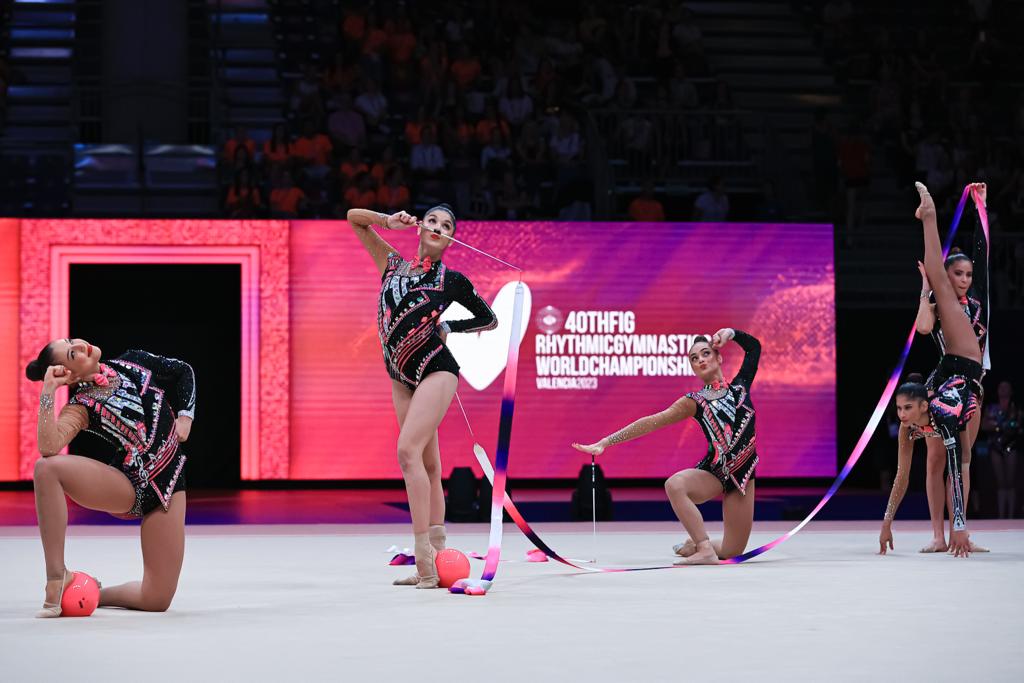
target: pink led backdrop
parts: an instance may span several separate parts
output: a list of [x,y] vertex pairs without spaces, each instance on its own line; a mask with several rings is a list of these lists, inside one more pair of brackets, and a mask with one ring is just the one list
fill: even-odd
[[[734,325],[759,337],[765,347],[752,395],[757,409],[761,476],[828,476],[835,473],[835,340],[831,226],[820,225],[552,223],[465,223],[460,221],[458,237],[525,268],[529,307],[521,354],[510,473],[513,477],[574,477],[585,458],[568,447],[571,440],[594,440],[640,416],[660,409],[699,385],[684,359],[691,336]],[[4,374],[13,380],[0,386],[6,409],[0,427],[0,479],[30,478],[35,455],[35,421],[38,387],[24,380],[21,371],[44,340],[67,334],[67,274],[71,263],[238,263],[243,269],[242,477],[249,479],[372,479],[401,477],[394,456],[397,427],[376,331],[375,304],[380,276],[345,222],[274,221],[0,220],[0,242],[7,267],[0,270],[0,318],[5,319]],[[492,452],[496,438],[507,327],[489,334],[453,336],[451,347],[465,370],[459,390],[480,441]],[[697,462],[706,448],[699,430],[691,421],[610,451],[602,463],[612,477],[662,477]],[[515,274],[486,258],[454,245],[445,258],[449,267],[463,271],[508,324]],[[455,409],[440,427],[445,472],[455,465],[474,465],[469,434]],[[415,252],[414,232],[384,232],[384,236],[407,257]],[[723,350],[728,376],[736,372],[742,353],[734,344]]]

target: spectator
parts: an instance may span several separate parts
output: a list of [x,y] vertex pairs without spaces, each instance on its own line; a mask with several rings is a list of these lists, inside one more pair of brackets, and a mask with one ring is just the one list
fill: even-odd
[[245,127],[241,125],[236,125],[233,137],[225,142],[222,152],[222,157],[225,162],[233,163],[236,157],[236,149],[240,146],[245,148],[248,153],[248,159],[251,161],[255,156],[255,143],[248,135]]
[[229,216],[233,218],[246,219],[257,218],[263,207],[259,191],[249,167],[245,167],[235,171],[234,180],[229,188],[226,198],[225,207]]
[[505,170],[503,177],[503,182],[495,201],[499,214],[499,218],[506,220],[516,220],[524,218],[524,212],[530,203],[526,193],[517,182],[515,175],[511,170]]
[[316,124],[312,119],[306,119],[304,123],[303,135],[298,138],[294,144],[295,155],[304,165],[304,172],[311,178],[318,180],[322,179],[329,171],[328,163],[332,154],[332,146],[328,137],[324,134],[318,132]]
[[264,143],[263,150],[263,160],[266,165],[270,167],[282,166],[288,163],[292,155],[292,145],[285,122],[274,123],[272,128],[271,137]]
[[343,93],[334,98],[338,108],[328,118],[328,131],[335,144],[343,148],[354,148],[363,149],[366,145],[366,128],[363,116],[353,108],[351,96],[347,93]]
[[341,189],[344,191],[354,184],[359,176],[368,173],[370,169],[363,159],[361,152],[355,148],[349,150],[349,154],[339,167],[339,177],[341,181]]
[[479,59],[471,54],[469,47],[465,45],[460,45],[458,52],[458,57],[452,62],[450,71],[455,85],[459,90],[464,92],[472,87],[481,76],[482,68]]
[[276,169],[277,182],[271,192],[270,198],[271,218],[295,218],[306,209],[306,194],[299,188],[294,185],[294,179],[291,171],[287,170]]
[[357,45],[361,44],[366,34],[367,26],[367,17],[365,11],[361,6],[347,9],[342,20],[342,34],[348,43]]
[[548,166],[548,159],[547,148],[538,123],[534,120],[529,120],[524,126],[515,147],[517,163],[522,170],[528,191],[532,194],[536,192]]
[[677,61],[675,65],[672,77],[669,82],[669,93],[671,105],[674,107],[684,109],[696,109],[699,105],[699,95],[694,85],[687,78],[685,68],[682,61]]
[[693,220],[707,222],[722,222],[728,220],[730,205],[728,197],[724,190],[722,179],[715,175],[709,180],[706,190],[698,196],[694,205]]
[[862,135],[858,125],[854,123],[840,142],[838,148],[838,157],[839,167],[844,179],[846,190],[846,216],[847,244],[852,243],[851,232],[859,226],[862,218],[861,201],[861,194],[870,183],[870,152],[867,142]]
[[382,151],[380,157],[371,167],[370,174],[374,182],[375,187],[380,187],[384,185],[385,181],[391,170],[397,166],[393,145],[389,144]]
[[303,76],[294,84],[290,102],[290,109],[297,118],[313,117],[322,120],[324,109],[320,94],[320,79],[315,66],[307,63],[303,68]]
[[443,173],[446,163],[443,151],[436,143],[436,135],[433,129],[428,128],[423,131],[421,142],[413,147],[410,156],[410,168],[421,177],[434,178],[438,177]]
[[453,157],[462,158],[468,156],[475,142],[475,127],[467,120],[464,108],[460,105],[455,107],[453,115],[445,117],[444,140],[444,146]]
[[377,197],[372,185],[372,179],[369,174],[364,172],[359,175],[356,179],[355,184],[345,191],[344,198],[347,208],[361,207],[368,208],[377,206]]
[[477,124],[475,128],[476,141],[480,145],[485,145],[489,143],[492,138],[492,133],[495,129],[499,130],[502,135],[506,137],[510,135],[510,128],[508,124],[499,114],[494,102],[490,100],[486,106],[486,110],[484,115]]
[[324,71],[322,82],[324,89],[328,92],[334,94],[350,91],[354,85],[357,72],[355,66],[348,63],[342,50],[335,53],[333,64]]
[[388,105],[387,100],[381,91],[379,83],[372,79],[368,79],[365,84],[365,91],[355,99],[355,107],[365,118],[367,125],[370,129],[386,134],[389,130],[385,123],[388,113]]
[[392,213],[410,205],[410,192],[404,181],[404,175],[401,166],[394,166],[388,172],[385,183],[381,185],[377,193],[377,202],[384,211]]
[[411,147],[420,144],[423,130],[426,127],[434,128],[436,133],[436,124],[431,116],[428,115],[427,106],[421,105],[416,118],[409,118],[406,123],[404,131],[406,141]]
[[411,24],[407,14],[403,10],[400,14],[394,31],[388,39],[387,48],[390,59],[393,64],[405,64],[412,60],[417,44],[417,40],[412,30]]
[[553,161],[558,165],[573,163],[583,159],[583,141],[579,131],[579,127],[576,121],[568,111],[563,110],[560,114],[558,128],[552,135],[549,144]]
[[640,195],[632,200],[628,208],[628,213],[632,221],[641,222],[660,222],[665,220],[665,212],[662,202],[654,196],[655,189],[654,184],[651,180],[646,180],[643,185],[642,191]]
[[533,114],[533,100],[523,89],[521,78],[512,78],[509,83],[507,91],[499,100],[498,109],[502,117],[513,127],[517,129]]
[[997,494],[998,517],[1002,519],[1016,517],[1017,464],[1024,441],[1022,437],[1022,414],[1013,399],[1013,388],[1009,381],[1004,380],[998,384],[998,401],[985,407],[982,427],[987,438],[995,479]]

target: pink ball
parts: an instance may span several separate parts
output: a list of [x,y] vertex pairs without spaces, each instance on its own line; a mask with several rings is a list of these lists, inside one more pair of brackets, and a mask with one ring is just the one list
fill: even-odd
[[470,571],[470,562],[466,555],[454,548],[447,548],[436,554],[435,564],[439,579],[439,585],[443,588],[450,588],[455,582],[469,577]]
[[84,617],[91,615],[98,605],[99,601],[99,586],[94,578],[85,573],[76,571],[73,575],[72,582],[65,588],[61,600],[61,616]]

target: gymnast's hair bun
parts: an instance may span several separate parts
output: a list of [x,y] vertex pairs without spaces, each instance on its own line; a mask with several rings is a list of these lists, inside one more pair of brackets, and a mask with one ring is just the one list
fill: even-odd
[[907,375],[906,380],[907,383],[924,384],[924,376],[919,373],[911,373]]
[[44,378],[46,368],[42,367],[37,360],[33,360],[25,367],[25,374],[28,380],[35,382],[40,381]]

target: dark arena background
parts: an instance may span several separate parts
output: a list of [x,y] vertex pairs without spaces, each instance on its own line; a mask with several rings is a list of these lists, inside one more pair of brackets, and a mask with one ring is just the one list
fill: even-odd
[[[443,680],[464,674],[501,680],[840,679],[1020,681],[1024,554],[1024,443],[1016,394],[1024,384],[1024,2],[1017,0],[795,1],[269,0],[0,0],[0,680]],[[968,557],[958,557],[943,475],[950,468],[940,438],[904,443],[893,390],[912,373],[931,374],[941,355],[917,314],[943,293],[917,271],[925,254],[915,181],[928,186],[941,240],[950,237],[961,198],[967,203],[951,243],[975,278],[963,305],[985,331],[986,357],[976,437],[966,450]],[[443,338],[460,369],[454,401],[422,383],[412,395],[409,422],[380,345],[408,312],[377,309],[407,285],[373,258],[373,231],[409,262],[443,239],[383,225],[403,211],[416,218],[455,216],[455,235],[421,300],[449,295],[452,270],[463,274],[497,318],[493,328]],[[695,489],[709,445],[699,419],[725,430],[710,457],[745,429],[685,395],[712,396],[689,353],[722,328],[746,331],[762,344],[755,382],[757,470],[744,492]],[[419,515],[416,472],[431,476],[430,450],[409,435],[433,409],[443,485]],[[706,538],[680,519],[704,518],[710,538],[732,543],[753,514],[747,545],[706,549],[721,567],[675,565]],[[27,379],[26,367],[52,341],[55,363],[83,382],[69,389]],[[391,585],[406,576],[456,571],[476,597]],[[428,334],[471,316],[464,298],[422,318]],[[620,445],[600,441],[639,418],[659,414],[656,432]],[[735,378],[751,352],[726,339],[720,354],[724,381]],[[446,523],[448,549],[425,563],[427,525]],[[51,450],[55,414],[89,421]],[[43,602],[60,599],[59,620],[33,618]],[[696,419],[679,420],[671,405],[696,406]],[[889,506],[893,485],[908,487],[895,513]],[[594,460],[572,445],[608,445]],[[170,489],[167,475],[188,455]]]

